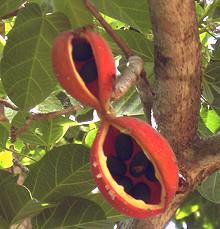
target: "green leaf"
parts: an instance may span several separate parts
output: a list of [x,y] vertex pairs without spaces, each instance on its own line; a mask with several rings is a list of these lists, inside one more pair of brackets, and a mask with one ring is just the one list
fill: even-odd
[[5,124],[1,124],[0,122],[0,150],[5,148],[7,140],[9,136],[9,129],[7,125]]
[[10,183],[16,183],[17,178],[15,178],[17,177],[13,175],[8,172],[4,171],[5,170],[0,170],[0,189],[2,189],[5,184]]
[[41,102],[54,90],[56,83],[53,74],[51,60],[51,52],[52,42],[59,32],[69,29],[69,23],[67,19],[64,15],[57,14],[43,15],[39,7],[35,4],[28,4],[18,15],[15,25],[8,35],[8,39],[4,51],[3,57],[1,63],[1,72],[3,85],[10,99],[19,107],[28,110]]
[[60,110],[62,110],[64,108],[60,101],[56,96],[56,93],[52,93],[48,98],[41,103],[38,105],[37,105],[36,109],[41,112],[45,112],[44,113]]
[[89,131],[85,137],[84,142],[86,146],[91,147],[98,131],[98,129],[93,129]]
[[148,1],[146,0],[131,1],[123,0],[117,1],[119,0],[104,1],[106,0],[93,0],[99,11],[111,17],[119,20],[133,27],[143,33],[147,33],[151,27],[150,17],[149,14],[149,10]]
[[9,226],[5,219],[1,216],[0,217],[0,228],[9,228]]
[[219,204],[220,202],[220,172],[215,172],[210,176],[199,186],[198,190],[202,196],[210,201],[214,202]]
[[216,133],[220,128],[220,117],[216,112],[216,111],[212,109],[208,109],[205,107],[203,105],[200,111],[200,115],[205,125],[212,133]]
[[0,17],[4,16],[17,9],[24,1],[25,0],[0,0]]
[[90,194],[86,197],[91,200],[97,204],[104,210],[105,214],[106,217],[109,222],[115,222],[123,220],[127,218],[126,216],[121,214],[121,213],[116,210],[109,204],[108,203],[100,193],[96,193],[98,194]]
[[46,154],[44,158],[39,162],[33,165],[30,169],[30,173],[25,181],[25,185],[30,189],[33,196],[38,199],[42,201],[55,201],[59,199],[63,196],[77,196],[86,194],[93,190],[95,186],[91,174],[89,163],[89,153],[87,148],[81,145],[70,144],[55,148]]
[[71,27],[74,28],[76,28],[84,26],[90,24],[92,24],[92,17],[88,10],[86,9],[84,4],[83,1],[79,0],[62,0],[64,1],[57,0],[53,0],[53,4],[55,11],[58,11],[64,13],[69,19],[71,23]]
[[105,221],[105,215],[101,208],[97,205],[91,201],[85,199],[79,198],[69,197],[64,199],[64,200],[58,204],[56,208],[51,209],[47,209],[42,213],[33,219],[32,221],[34,228],[39,229],[48,229],[63,228],[80,229],[78,228],[85,229],[98,229],[101,222]]
[[[36,120],[32,122],[30,126],[20,137],[24,142],[31,144],[46,146],[48,148],[49,148],[63,137],[69,127],[70,126],[74,124],[75,123],[67,118],[61,116],[50,120]],[[17,128],[21,128],[24,124],[29,114],[21,111],[17,113],[12,122],[12,125]]]
[[220,66],[220,61],[211,61],[207,68],[206,69],[205,74],[205,78],[203,81],[204,90],[203,94],[204,96],[208,101],[211,104],[219,109],[220,109],[220,82],[219,78]]
[[144,114],[142,106],[141,101],[137,92],[136,89],[135,90],[133,86],[120,100],[113,102],[113,106],[115,110],[118,115],[122,115],[133,116],[140,115]]
[[[122,31],[118,30],[116,32],[128,45],[131,50],[137,55],[141,57],[142,57],[145,62],[153,62],[154,60],[153,42],[145,37],[143,34],[139,33],[130,30],[126,30]],[[109,36],[108,34],[102,31],[101,31],[103,35],[108,41],[114,53],[119,54],[123,54],[121,50],[116,44]]]
[[17,223],[19,223],[22,219],[36,215],[40,212],[46,208],[51,207],[51,205],[45,204],[40,203],[40,202],[33,199],[31,197],[29,192],[25,187],[14,184],[10,183],[12,184],[7,184],[3,186],[1,186],[0,193],[1,198],[0,205],[0,210],[2,214],[2,215],[7,221],[10,225]]

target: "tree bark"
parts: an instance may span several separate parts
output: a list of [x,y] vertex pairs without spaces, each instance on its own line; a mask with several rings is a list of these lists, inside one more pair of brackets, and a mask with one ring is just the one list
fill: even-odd
[[187,0],[183,1],[179,0],[149,0],[150,10],[154,36],[155,58],[155,73],[157,81],[156,94],[154,105],[154,115],[160,131],[168,140],[176,151],[186,147],[190,140],[194,139],[197,129],[197,120],[200,103],[201,85],[200,81],[201,75],[200,52],[200,46],[198,32],[197,20],[195,10],[195,5],[194,0]]

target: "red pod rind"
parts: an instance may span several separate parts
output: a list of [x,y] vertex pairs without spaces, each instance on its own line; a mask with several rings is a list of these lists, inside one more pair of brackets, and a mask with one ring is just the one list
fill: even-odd
[[[178,185],[178,168],[176,162],[175,156],[171,148],[165,139],[151,127],[151,126],[144,122],[135,118],[123,117],[119,118],[115,118],[107,121],[103,121],[92,147],[90,159],[92,172],[98,187],[104,196],[109,202],[114,207],[121,212],[129,216],[137,218],[144,218],[155,215],[164,211],[176,192]],[[154,183],[149,181],[146,182],[151,186],[151,197],[149,203],[145,203],[144,201],[136,199],[124,191],[124,188],[118,184],[113,176],[110,172],[107,166],[106,143],[110,145],[110,141],[106,142],[108,135],[112,128],[115,129],[132,137],[138,146],[142,149],[144,153],[153,164],[158,182]],[[133,178],[135,183],[137,179],[144,179],[142,178]],[[111,146],[110,147],[109,152],[113,152]],[[125,162],[128,164],[131,162]]]
[[[56,39],[54,43],[52,51],[52,55],[53,67],[56,74],[58,80],[64,89],[72,96],[78,100],[83,104],[93,107],[99,111],[108,111],[109,104],[111,97],[112,91],[113,79],[115,75],[116,70],[114,60],[112,53],[105,40],[96,32],[92,31],[88,28],[84,28],[75,32],[69,32],[69,31],[61,33]],[[75,61],[72,55],[74,47],[74,41],[80,41],[84,41],[91,47],[92,53],[96,66],[98,75],[97,80],[93,84],[85,83],[81,77],[79,73],[79,69],[84,65],[84,61]]]

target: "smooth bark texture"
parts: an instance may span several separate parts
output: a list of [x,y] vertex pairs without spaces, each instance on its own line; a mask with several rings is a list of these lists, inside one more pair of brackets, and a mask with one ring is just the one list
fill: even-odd
[[154,35],[155,57],[155,72],[157,81],[156,96],[154,104],[154,115],[160,131],[169,141],[175,149],[185,148],[189,141],[194,138],[197,130],[197,120],[200,103],[200,95],[201,91],[200,80],[201,76],[200,55],[200,47],[198,34],[194,0],[149,0],[152,23]]
[[158,125],[158,129],[168,140],[174,149],[178,162],[181,174],[185,178],[180,180],[179,191],[165,212],[159,216],[148,218],[145,220],[128,220],[119,224],[119,229],[159,229],[164,228],[167,223],[172,217],[177,209],[188,195],[191,192],[206,178],[213,172],[220,168],[220,136],[214,136],[201,141],[197,135],[198,120],[200,104],[201,88],[201,67],[200,46],[194,0],[149,0],[150,11],[154,36],[155,56],[155,69],[156,81],[155,96],[153,104],[153,108],[154,116]]

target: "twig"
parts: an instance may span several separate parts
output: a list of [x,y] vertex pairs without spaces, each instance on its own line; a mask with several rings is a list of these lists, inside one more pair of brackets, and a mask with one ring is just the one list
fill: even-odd
[[5,105],[3,106],[8,107],[12,109],[13,110],[17,111],[20,109],[6,100],[1,98],[0,99],[0,104]]
[[21,6],[20,5],[18,9],[14,10],[14,11],[9,13],[5,15],[0,17],[0,20],[4,20],[12,17],[17,16],[18,12],[25,7],[26,2],[25,0]]
[[17,129],[14,127],[12,127],[11,132],[11,141],[14,142],[18,136],[25,132],[30,126],[32,122],[32,121],[37,120],[50,120],[59,116],[64,115],[70,114],[74,112],[78,111],[82,109],[82,106],[80,105],[75,105],[77,106],[72,106],[62,110],[48,113],[35,113],[30,115],[27,119],[24,124],[21,128]]

